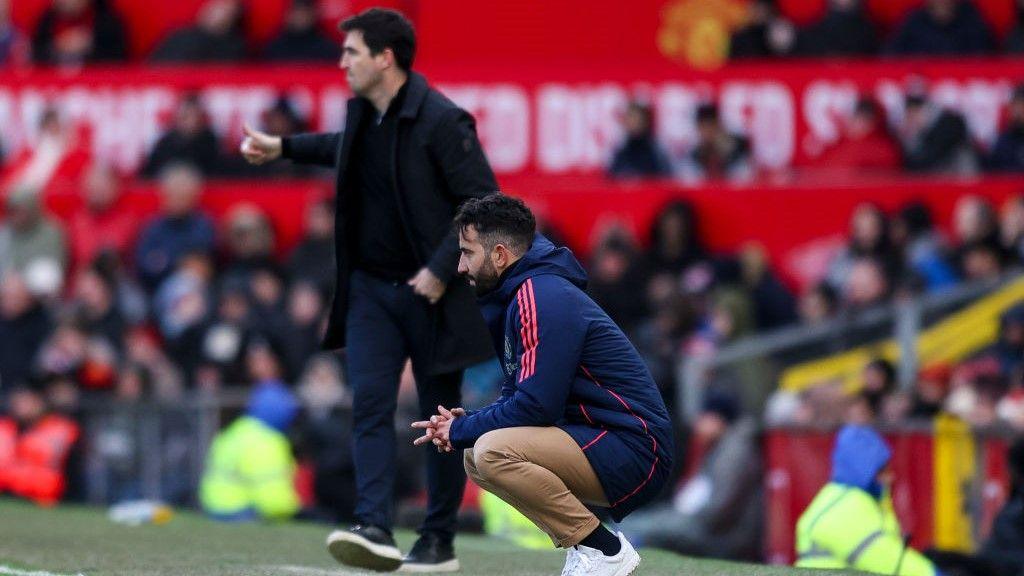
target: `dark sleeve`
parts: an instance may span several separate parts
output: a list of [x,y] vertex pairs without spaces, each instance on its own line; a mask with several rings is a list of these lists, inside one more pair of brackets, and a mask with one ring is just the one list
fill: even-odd
[[572,305],[573,296],[564,280],[549,276],[543,276],[524,282],[517,296],[519,311],[514,333],[521,338],[519,366],[514,377],[515,387],[503,388],[502,397],[499,401],[471,415],[456,419],[452,424],[450,434],[452,444],[459,449],[471,447],[479,437],[490,431],[503,428],[526,426],[552,426],[564,417],[566,401],[579,365],[586,334],[586,322]]
[[[458,205],[470,198],[487,196],[500,190],[477,136],[473,117],[462,109],[454,108],[442,117],[433,132],[429,146],[434,160],[447,185],[448,190]],[[447,284],[457,271],[459,256],[458,237],[453,229],[441,243],[428,263],[428,267],[434,275]]]
[[282,157],[293,161],[299,164],[309,164],[327,167],[334,167],[336,162],[337,150],[340,145],[342,132],[333,133],[307,133],[282,138]]
[[908,169],[927,170],[933,168],[946,159],[949,154],[958,146],[965,144],[968,137],[966,124],[962,117],[947,112],[942,114],[935,127],[922,139],[920,147],[907,155],[906,162]]

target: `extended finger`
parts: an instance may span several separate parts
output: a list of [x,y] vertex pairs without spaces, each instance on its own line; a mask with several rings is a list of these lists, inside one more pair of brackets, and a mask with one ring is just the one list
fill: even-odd
[[428,429],[432,429],[436,427],[436,423],[429,421],[416,421],[411,424],[412,429],[413,428]]
[[439,413],[443,416],[448,419],[452,419],[453,417],[452,412],[447,409],[443,406],[439,404],[437,408]]

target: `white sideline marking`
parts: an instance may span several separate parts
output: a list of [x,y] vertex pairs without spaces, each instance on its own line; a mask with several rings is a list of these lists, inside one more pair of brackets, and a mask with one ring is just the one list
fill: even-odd
[[[16,569],[12,567],[4,565],[0,565],[0,575],[15,576],[68,576],[61,574],[54,573],[47,571],[33,571]],[[79,573],[73,576],[84,576],[83,574]]]

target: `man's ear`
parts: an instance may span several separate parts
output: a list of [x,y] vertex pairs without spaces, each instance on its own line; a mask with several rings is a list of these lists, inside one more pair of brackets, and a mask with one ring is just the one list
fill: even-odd
[[497,244],[491,253],[492,257],[492,264],[500,270],[508,266],[511,254],[507,248],[502,244]]

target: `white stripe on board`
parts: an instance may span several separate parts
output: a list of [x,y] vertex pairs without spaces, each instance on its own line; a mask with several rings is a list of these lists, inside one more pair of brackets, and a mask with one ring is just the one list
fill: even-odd
[[[0,565],[0,575],[13,576],[68,576],[70,575],[59,574],[47,571],[33,571],[16,569],[12,567],[4,565]],[[73,576],[84,576],[83,574],[79,573]]]

